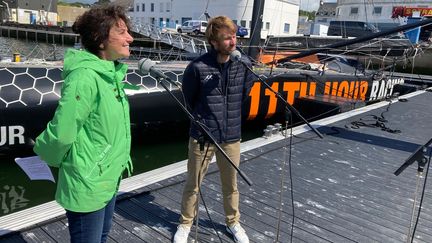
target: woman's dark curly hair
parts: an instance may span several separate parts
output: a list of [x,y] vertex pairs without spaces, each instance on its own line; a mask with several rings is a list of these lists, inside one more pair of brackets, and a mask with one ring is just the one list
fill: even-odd
[[125,13],[125,9],[123,7],[116,5],[107,5],[103,6],[99,6],[93,7],[77,18],[75,22],[72,27],[73,32],[79,34],[81,38],[81,42],[85,49],[94,54],[99,56],[99,51],[101,50],[100,45],[105,43],[108,39],[110,30],[120,19],[123,20],[128,28],[128,30],[130,26],[130,22]]

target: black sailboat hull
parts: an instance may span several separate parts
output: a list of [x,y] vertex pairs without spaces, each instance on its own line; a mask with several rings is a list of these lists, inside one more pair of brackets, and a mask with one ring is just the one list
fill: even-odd
[[[15,66],[0,68],[0,151],[17,148],[31,146],[35,138],[46,126],[47,122],[51,120],[60,97],[60,91],[63,81],[61,77],[61,67],[34,67],[30,66],[16,67]],[[320,75],[314,71],[289,71],[280,72],[265,80],[290,103],[295,105],[296,99],[300,97],[312,97],[316,99],[327,96],[340,97],[355,102],[369,102],[381,99],[392,94],[394,85],[405,82],[401,79],[392,79],[374,80],[372,76],[335,74],[326,74]],[[135,69],[130,69],[124,82],[140,86],[141,90],[128,93],[131,110],[131,123],[133,127],[144,127],[167,122],[174,122],[185,121],[187,118],[156,80],[149,75],[142,75]],[[282,115],[284,110],[283,104],[257,80],[254,84],[248,99],[244,104],[244,122],[255,121],[264,121],[268,119],[274,119]],[[166,70],[166,74],[176,81],[182,81],[182,69]],[[183,100],[179,89],[171,87],[173,92],[179,99]],[[303,107],[298,107],[301,114]]]

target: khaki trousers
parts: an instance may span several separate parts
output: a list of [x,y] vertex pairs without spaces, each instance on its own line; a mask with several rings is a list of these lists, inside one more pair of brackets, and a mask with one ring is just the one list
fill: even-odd
[[[229,226],[233,225],[239,222],[240,215],[239,208],[239,193],[237,189],[237,172],[218,150],[214,144],[210,144],[206,157],[203,164],[203,159],[206,153],[208,143],[205,144],[204,151],[200,151],[199,145],[195,139],[191,138],[189,139],[188,162],[187,168],[188,172],[187,179],[183,193],[181,211],[180,224],[191,226],[196,215],[198,199],[199,187],[208,169],[209,163],[216,152],[216,160],[220,173],[220,178],[222,186],[223,203],[226,219],[226,224]],[[238,168],[240,161],[240,141],[230,143],[224,143],[220,144],[221,147]]]

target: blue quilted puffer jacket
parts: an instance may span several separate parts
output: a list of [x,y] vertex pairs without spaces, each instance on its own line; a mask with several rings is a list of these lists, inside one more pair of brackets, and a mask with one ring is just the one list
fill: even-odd
[[[243,101],[247,98],[254,79],[253,74],[249,71],[239,62],[228,61],[228,72],[226,84],[222,84],[222,68],[221,64],[217,63],[216,52],[213,48],[211,51],[199,57],[191,62],[187,67],[184,73],[182,89],[185,97],[188,108],[194,116],[208,128],[218,143],[239,141],[241,137],[241,110]],[[202,135],[200,128],[192,122],[190,130],[190,136],[198,140]],[[243,59],[250,68],[251,64],[248,60]]]

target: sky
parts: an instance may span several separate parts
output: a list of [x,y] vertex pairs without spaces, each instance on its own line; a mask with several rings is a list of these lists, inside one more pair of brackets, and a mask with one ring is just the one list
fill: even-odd
[[[299,0],[300,4],[300,9],[302,10],[311,11],[318,10],[320,0]],[[90,4],[96,2],[96,0],[63,0],[63,1],[71,3],[74,2],[79,2],[86,3]],[[324,2],[336,2],[336,0],[324,0]]]

